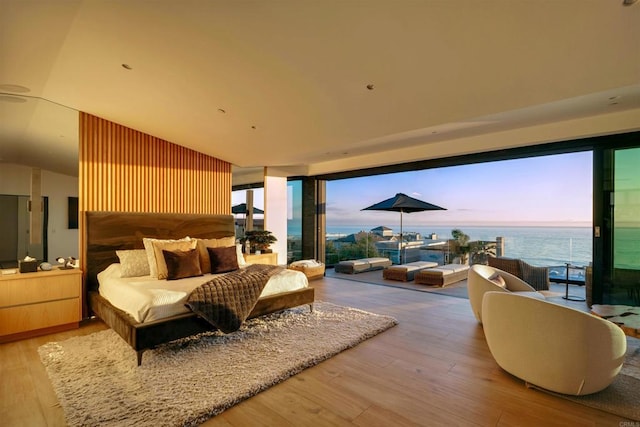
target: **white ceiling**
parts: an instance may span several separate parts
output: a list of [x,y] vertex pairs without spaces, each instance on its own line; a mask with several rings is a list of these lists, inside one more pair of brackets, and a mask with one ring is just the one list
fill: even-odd
[[29,164],[68,174],[77,174],[77,128],[74,110],[84,111],[216,157],[243,168],[268,166],[290,173],[311,175],[640,129],[640,3],[624,7],[621,0],[421,0],[240,0],[236,1],[172,0],[137,1],[123,0],[0,0],[0,162]]

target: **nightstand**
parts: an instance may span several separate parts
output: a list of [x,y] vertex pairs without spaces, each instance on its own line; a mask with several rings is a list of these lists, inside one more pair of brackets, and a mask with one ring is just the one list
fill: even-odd
[[82,317],[82,273],[79,269],[55,270],[0,275],[0,342],[5,342],[77,328]]
[[278,265],[278,258],[277,253],[273,252],[272,253],[250,254],[243,254],[247,264],[265,264]]

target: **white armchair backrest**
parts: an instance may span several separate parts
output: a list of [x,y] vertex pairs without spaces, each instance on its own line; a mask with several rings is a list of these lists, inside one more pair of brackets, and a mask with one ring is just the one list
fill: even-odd
[[[482,324],[482,299],[485,293],[493,291],[500,292],[520,292],[537,293],[534,289],[519,278],[514,275],[490,266],[475,264],[469,270],[467,284],[469,300],[474,314],[478,322]],[[490,279],[494,274],[498,274],[504,279],[506,286],[504,289]]]

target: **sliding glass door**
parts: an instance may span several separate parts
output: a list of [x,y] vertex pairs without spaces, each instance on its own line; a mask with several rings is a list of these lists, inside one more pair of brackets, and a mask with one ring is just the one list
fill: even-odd
[[640,151],[640,147],[635,148],[613,149],[605,150],[603,158],[604,162],[603,221],[602,236],[603,240],[602,303],[607,304],[640,305]]

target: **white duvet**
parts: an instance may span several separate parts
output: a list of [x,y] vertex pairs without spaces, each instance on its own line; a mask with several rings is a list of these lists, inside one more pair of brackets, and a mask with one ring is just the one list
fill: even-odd
[[[185,305],[186,299],[193,289],[219,275],[220,274],[206,274],[202,276],[176,280],[160,280],[151,276],[120,278],[120,264],[112,264],[97,275],[99,286],[99,293],[113,305],[129,314],[139,322],[148,322],[191,311]],[[286,269],[271,277],[263,290],[261,297],[304,288],[308,286],[308,279],[302,272]]]

